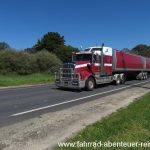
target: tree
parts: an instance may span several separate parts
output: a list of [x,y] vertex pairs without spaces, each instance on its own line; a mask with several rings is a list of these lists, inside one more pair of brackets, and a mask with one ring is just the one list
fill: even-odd
[[120,51],[129,52],[130,52],[130,49],[126,48],[124,48]]
[[59,59],[61,59],[62,62],[67,62],[72,60],[72,53],[74,52],[78,52],[79,50],[78,49],[71,46],[62,45],[57,48],[59,49],[56,49],[56,55],[57,55]]
[[64,36],[62,36],[57,32],[48,32],[48,33],[44,35],[41,39],[42,40],[38,40],[36,44],[31,48],[28,48],[24,50],[25,52],[30,53],[35,53],[39,51],[47,50],[49,52],[56,54],[61,60],[61,61],[65,62],[67,61],[71,61],[72,53],[73,52],[75,52],[80,51],[78,49],[71,46],[69,46],[65,45],[65,43]]
[[5,42],[0,42],[0,50],[2,50],[10,48],[10,46]]
[[146,57],[150,57],[150,46],[144,45],[145,44],[140,44],[136,46],[131,50],[132,53],[140,55]]
[[37,41],[37,43],[32,47],[37,51],[41,51],[39,50],[45,49],[49,51],[50,52],[55,52],[56,49],[60,46],[65,44],[64,36],[62,36],[57,32],[49,32],[43,36],[42,39]]
[[24,52],[29,53],[35,53],[37,51],[33,48],[27,48],[23,50]]

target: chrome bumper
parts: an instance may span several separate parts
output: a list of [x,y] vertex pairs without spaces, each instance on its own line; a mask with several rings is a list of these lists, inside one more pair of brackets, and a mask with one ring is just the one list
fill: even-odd
[[55,84],[58,88],[59,87],[65,88],[76,89],[80,89],[85,87],[85,82],[83,81],[81,81],[77,83],[73,81],[57,81],[56,79]]
[[[71,71],[69,73],[65,73],[64,74],[63,69],[67,69],[65,68],[62,69],[61,67],[60,72],[55,73],[55,85],[58,87],[65,88],[76,89],[80,89],[85,87],[85,81],[82,81],[81,78],[80,74],[76,73],[71,73],[73,72],[72,68]],[[69,67],[68,70],[70,69]]]

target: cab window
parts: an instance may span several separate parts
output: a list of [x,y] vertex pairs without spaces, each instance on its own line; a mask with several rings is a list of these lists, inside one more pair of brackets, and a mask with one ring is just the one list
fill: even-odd
[[76,58],[75,60],[78,61],[90,61],[90,63],[92,59],[92,55],[90,54],[78,54],[77,53]]

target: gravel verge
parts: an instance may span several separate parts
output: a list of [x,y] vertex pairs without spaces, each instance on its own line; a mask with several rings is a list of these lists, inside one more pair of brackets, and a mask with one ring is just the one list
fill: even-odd
[[71,137],[84,128],[88,125],[93,123],[114,112],[120,108],[125,107],[135,100],[139,97],[145,94],[150,91],[150,84],[146,84],[146,85],[134,87],[134,88],[127,89],[111,95],[85,103],[67,109],[54,112],[48,113],[35,118],[34,118],[21,122],[8,126],[0,128],[0,150],[50,150],[60,142],[67,140],[67,138]]

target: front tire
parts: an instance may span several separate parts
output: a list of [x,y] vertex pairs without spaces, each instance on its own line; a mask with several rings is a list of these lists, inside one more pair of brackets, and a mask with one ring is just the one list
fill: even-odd
[[88,91],[92,91],[93,90],[95,86],[95,82],[93,78],[91,77],[89,77],[86,82],[85,85],[86,90]]

